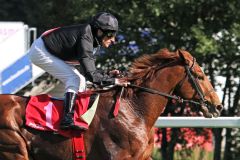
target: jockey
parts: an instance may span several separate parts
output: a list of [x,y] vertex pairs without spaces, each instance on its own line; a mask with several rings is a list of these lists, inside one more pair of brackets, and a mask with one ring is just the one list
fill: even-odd
[[[111,85],[113,84],[122,86],[126,86],[127,82],[123,80],[105,75],[103,75],[101,71],[96,69],[94,54],[99,51],[100,47],[108,48],[112,44],[115,42],[115,38],[118,31],[118,21],[112,14],[105,12],[100,12],[91,19],[90,23],[55,28],[45,32],[37,39],[33,43],[29,51],[29,55],[32,63],[38,66],[65,84],[64,105],[64,115],[59,127],[62,129],[73,129],[82,130],[82,127],[74,125],[73,119],[74,107],[77,93],[85,90],[86,83],[85,77],[73,66],[68,63],[76,61],[79,62],[85,73],[86,78],[93,83],[103,85]],[[119,74],[119,70],[115,70],[110,73]]]

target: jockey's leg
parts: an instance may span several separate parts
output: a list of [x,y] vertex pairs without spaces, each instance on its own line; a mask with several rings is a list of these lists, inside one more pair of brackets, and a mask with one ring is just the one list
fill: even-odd
[[79,70],[74,67],[72,67],[72,70],[75,72],[76,76],[77,74],[80,79],[79,91],[78,89],[79,92],[84,92],[86,89],[86,81],[85,77],[81,74],[79,73],[81,72],[77,71]]
[[[74,107],[77,95],[76,93],[72,92],[66,92],[64,96],[65,96],[64,99],[64,115],[62,120],[60,124],[60,128],[63,129],[69,129],[74,128],[75,125],[74,124],[73,118],[74,114]],[[77,130],[77,125],[76,128]]]
[[[77,95],[76,92],[72,92],[72,90],[68,90],[65,94],[64,103],[64,116],[60,124],[60,128],[63,129],[73,129],[80,130],[84,130],[86,129],[80,126],[75,125],[73,120],[74,114],[75,103]],[[72,67],[72,69],[76,75],[80,78],[80,82],[78,91],[81,92],[85,91],[86,87],[86,82],[85,77],[83,77],[75,67]]]
[[73,120],[73,114],[71,114],[74,110],[74,106],[76,98],[76,96],[79,90],[80,82],[83,78],[79,76],[80,73],[76,71],[73,67],[69,65],[62,60],[54,56],[47,51],[41,38],[40,38],[35,41],[30,50],[29,53],[30,58],[33,63],[41,68],[53,76],[61,81],[62,81],[65,86],[64,114],[64,118],[62,120],[61,124],[60,124],[63,129],[73,128],[82,130],[83,128],[74,125]]

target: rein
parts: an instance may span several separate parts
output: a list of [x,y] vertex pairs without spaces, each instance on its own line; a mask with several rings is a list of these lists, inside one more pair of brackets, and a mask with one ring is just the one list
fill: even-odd
[[[200,101],[197,101],[184,99],[178,96],[173,95],[166,93],[153,89],[145,87],[139,86],[140,85],[131,84],[131,83],[126,86],[128,87],[137,88],[149,93],[154,94],[155,94],[166,97],[167,98],[173,99],[179,102],[179,103],[183,103],[185,102],[195,104],[201,106],[206,106],[207,108],[209,107],[207,103],[207,102],[204,97],[214,91],[214,89],[207,92],[207,94],[206,93],[204,94],[199,84],[192,74],[192,70],[195,64],[196,60],[193,56],[193,63],[190,67],[186,64],[185,63],[184,67],[186,71],[186,76],[184,79],[187,77],[190,79],[197,93],[200,97]],[[173,61],[171,62],[159,67],[161,68],[158,69],[161,69],[169,65],[170,64],[174,63],[177,61]],[[98,92],[101,91],[105,91],[109,89],[108,87],[108,89],[104,89],[96,90],[94,90]],[[123,90],[124,87],[122,87],[122,90]],[[120,96],[121,94],[122,96],[122,91],[121,92]]]
[[195,104],[200,105],[202,104],[199,102],[198,102],[191,100],[187,100],[182,98],[178,96],[173,95],[162,92],[152,89],[144,87],[139,86],[134,84],[130,84],[127,86],[137,88],[149,93],[154,94],[155,94],[166,97],[172,99],[176,100],[181,103],[182,103],[186,102]]
[[[195,58],[193,58],[193,63],[190,68],[188,65],[184,65],[186,71],[188,76],[192,82],[194,87],[195,88],[197,93],[200,97],[200,102],[192,100],[187,100],[182,98],[178,96],[173,95],[158,91],[154,89],[144,87],[133,84],[130,84],[127,86],[137,88],[149,93],[154,94],[155,94],[166,97],[172,99],[176,100],[181,103],[187,102],[190,103],[198,105],[203,105],[207,107],[209,107],[208,106],[205,99],[203,98],[207,95],[204,95],[202,90],[200,86],[197,82],[192,73],[192,68],[194,67],[195,63]],[[208,94],[213,91],[215,90],[212,90],[208,92]],[[161,68],[163,68],[162,66]]]

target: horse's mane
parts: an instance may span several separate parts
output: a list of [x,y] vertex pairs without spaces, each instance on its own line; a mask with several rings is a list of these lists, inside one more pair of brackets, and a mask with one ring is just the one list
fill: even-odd
[[[175,52],[171,52],[167,49],[165,48],[160,50],[153,54],[145,54],[138,58],[134,61],[129,69],[129,73],[128,78],[127,76],[128,81],[135,81],[135,84],[139,85],[147,79],[153,77],[155,72],[157,71],[168,62],[176,61],[180,59],[180,57],[182,61],[184,64],[184,62],[190,66],[193,64],[193,57],[189,52],[182,50],[178,50]],[[194,65],[193,71],[195,72],[193,73],[199,77],[203,77],[203,73],[200,68],[199,65]]]
[[176,60],[180,57],[179,56],[176,52],[171,52],[167,49],[162,49],[153,54],[147,54],[143,55],[135,60],[132,64],[132,65],[129,69],[129,73],[128,80],[130,81],[134,80],[138,80],[138,84],[141,83],[140,81],[147,79],[152,77],[155,72],[165,63],[171,61]]

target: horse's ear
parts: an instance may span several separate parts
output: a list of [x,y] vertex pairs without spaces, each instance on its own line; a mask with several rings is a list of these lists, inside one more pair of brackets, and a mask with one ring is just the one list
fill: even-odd
[[178,48],[177,52],[179,56],[183,61],[186,65],[190,65],[190,64],[192,61],[192,56],[190,55],[191,54],[186,51],[179,49]]
[[[178,48],[177,52],[179,55],[179,56],[183,61],[186,65],[191,66],[192,66],[194,62],[192,62],[196,60],[194,58],[189,52],[179,49]],[[204,76],[204,74],[199,66],[197,65],[198,66],[197,68],[195,64],[194,71],[193,73],[200,78],[203,78]]]

